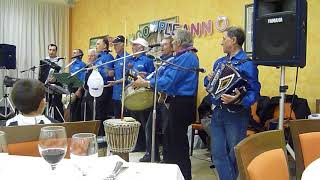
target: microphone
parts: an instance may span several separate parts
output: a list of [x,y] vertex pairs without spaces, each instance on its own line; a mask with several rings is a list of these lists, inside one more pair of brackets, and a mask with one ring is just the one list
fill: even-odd
[[204,73],[207,71],[203,68],[194,68],[194,71]]
[[152,44],[147,47],[152,48],[156,47],[161,46],[161,43],[155,43],[157,44]]
[[59,57],[58,59],[57,57],[57,63],[59,60],[66,59],[66,57]]

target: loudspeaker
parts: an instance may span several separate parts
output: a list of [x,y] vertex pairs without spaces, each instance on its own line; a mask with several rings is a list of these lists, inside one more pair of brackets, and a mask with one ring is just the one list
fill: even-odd
[[0,68],[12,69],[16,69],[16,46],[7,44],[0,44]]
[[283,66],[304,67],[306,64],[306,49],[307,27],[307,0],[254,0],[253,30],[253,53],[252,55],[254,63],[259,65],[274,66]]

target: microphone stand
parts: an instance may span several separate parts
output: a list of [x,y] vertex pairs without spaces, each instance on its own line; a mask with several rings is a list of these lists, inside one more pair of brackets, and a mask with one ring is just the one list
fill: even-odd
[[157,83],[158,79],[157,81],[158,71],[158,67],[156,64],[155,69],[155,78],[154,95],[153,109],[152,114],[152,139],[151,156],[151,161],[152,163],[155,162],[155,139],[156,123],[156,115],[157,109],[156,111],[157,103]]
[[44,64],[37,66],[33,66],[27,69],[20,71],[20,73],[29,72],[27,71],[32,71],[32,79],[34,79],[35,73],[35,69],[39,68],[46,65],[50,65],[48,64]]

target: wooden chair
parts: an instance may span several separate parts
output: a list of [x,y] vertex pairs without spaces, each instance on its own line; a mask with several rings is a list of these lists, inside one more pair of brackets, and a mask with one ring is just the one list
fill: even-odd
[[273,131],[267,131],[255,134],[252,135],[241,141],[235,148],[235,153],[237,161],[239,172],[240,180],[267,180],[271,179],[284,180],[289,180],[289,171],[288,167],[287,160],[285,145],[284,132],[280,130],[275,130]]
[[320,158],[320,120],[317,120],[314,119],[310,120],[300,120],[290,121],[290,129],[294,146],[296,163],[296,176],[298,180],[301,179],[302,174],[305,168],[313,161],[319,158]]
[[[99,129],[100,121],[96,120],[91,121],[87,121],[60,123],[51,124],[33,125],[22,126],[0,127],[0,131],[5,131],[8,145],[8,150],[9,154],[14,155],[36,156],[40,156],[38,149],[38,140],[41,128],[45,126],[65,126],[68,140],[68,145],[70,144],[70,140],[73,134],[78,133],[93,133],[97,135]],[[68,149],[66,157],[69,158],[69,147]]]

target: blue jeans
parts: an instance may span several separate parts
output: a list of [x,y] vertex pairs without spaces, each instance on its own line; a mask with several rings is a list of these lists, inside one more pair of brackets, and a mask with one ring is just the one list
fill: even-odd
[[235,156],[234,152],[234,148],[240,141],[246,137],[246,132],[250,116],[250,110],[245,108],[242,112],[233,113],[229,112],[226,108],[222,108],[218,106],[213,110],[211,126],[211,130],[212,134],[211,139],[211,152],[213,159],[215,165],[219,175],[220,180],[236,180],[238,175],[237,165]]

